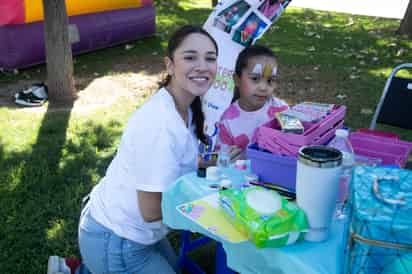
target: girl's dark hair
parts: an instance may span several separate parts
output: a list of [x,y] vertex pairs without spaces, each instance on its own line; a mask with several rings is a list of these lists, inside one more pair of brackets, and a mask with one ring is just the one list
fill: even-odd
[[[240,79],[243,69],[247,66],[250,59],[257,56],[262,56],[271,57],[275,59],[277,59],[276,58],[273,52],[270,48],[264,46],[258,45],[253,45],[243,49],[239,54],[236,61],[235,70],[235,75],[237,75]],[[234,90],[234,94],[232,99],[232,103],[237,100],[240,96],[239,87],[235,86]]]
[[[207,31],[202,28],[198,26],[187,25],[178,29],[169,39],[167,48],[166,55],[172,62],[174,53],[188,35],[196,33],[204,35],[210,39],[215,47],[216,51],[216,54],[218,54],[218,48],[217,44],[215,40]],[[195,126],[195,132],[198,139],[207,145],[207,139],[204,133],[204,122],[205,118],[202,110],[201,101],[198,95],[194,100],[190,106],[193,114],[192,122]],[[167,75],[160,83],[159,87],[164,87],[168,85],[171,80],[171,76]]]

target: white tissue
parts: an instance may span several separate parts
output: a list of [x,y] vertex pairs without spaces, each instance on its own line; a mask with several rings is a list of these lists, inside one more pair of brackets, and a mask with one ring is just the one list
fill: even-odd
[[246,203],[253,209],[260,214],[268,215],[273,214],[278,211],[281,207],[281,201],[280,197],[277,193],[267,190],[256,189],[249,191],[246,195]]

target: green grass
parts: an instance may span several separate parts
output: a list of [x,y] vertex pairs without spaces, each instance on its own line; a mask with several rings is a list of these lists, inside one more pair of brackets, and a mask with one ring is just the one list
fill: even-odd
[[[45,273],[48,256],[54,254],[78,257],[77,242],[77,225],[81,197],[87,193],[103,174],[115,151],[123,128],[131,112],[141,104],[143,100],[133,101],[122,99],[113,105],[85,114],[67,111],[28,112],[13,108],[0,107],[0,273]],[[398,37],[394,33],[399,24],[399,20],[384,19],[331,13],[300,9],[288,8],[286,12],[259,43],[269,46],[276,52],[280,63],[281,87],[278,95],[291,103],[308,99],[348,105],[346,124],[353,128],[366,127],[372,117],[364,110],[373,110],[379,98],[386,79],[392,69],[398,64],[412,60],[412,42],[405,37]],[[128,51],[121,46],[75,57],[75,76],[112,75],[123,73],[115,69],[115,64],[128,63],[140,58],[161,55],[168,36],[179,26],[187,23],[202,24],[210,13],[209,1],[157,1],[157,32],[156,36],[132,43],[135,47]],[[0,74],[0,87],[25,79],[45,79],[45,66],[35,66],[16,75],[8,72]],[[213,260],[209,258],[211,248],[192,254],[211,272],[213,268]],[[412,132],[392,129],[405,139],[412,140]],[[346,94],[346,99],[337,99],[338,94]]]

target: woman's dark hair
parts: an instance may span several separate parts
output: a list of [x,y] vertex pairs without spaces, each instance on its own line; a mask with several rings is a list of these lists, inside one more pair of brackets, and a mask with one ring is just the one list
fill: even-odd
[[[202,28],[198,26],[186,25],[177,30],[169,39],[167,48],[166,55],[172,62],[173,60],[173,55],[176,50],[186,38],[188,36],[195,33],[201,34],[207,37],[211,40],[214,45],[216,50],[216,54],[218,54],[218,48],[217,44],[215,40],[207,31]],[[207,139],[204,133],[204,122],[205,118],[202,110],[200,97],[198,95],[194,100],[190,106],[193,114],[193,118],[192,122],[195,126],[195,132],[198,139],[207,145]],[[160,82],[160,87],[164,87],[168,85],[171,80],[171,76],[167,75],[164,80]]]
[[[247,66],[250,59],[257,56],[262,56],[271,57],[275,59],[277,59],[276,58],[273,52],[270,48],[264,46],[258,45],[253,45],[243,49],[239,54],[236,61],[235,70],[235,75],[237,75],[240,79],[243,69]],[[232,103],[238,99],[239,99],[240,95],[239,88],[235,85],[233,98]]]

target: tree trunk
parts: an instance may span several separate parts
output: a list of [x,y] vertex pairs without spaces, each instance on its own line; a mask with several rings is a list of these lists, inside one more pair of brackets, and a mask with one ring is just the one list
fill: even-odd
[[71,45],[69,41],[68,21],[65,0],[43,0],[44,20],[47,70],[47,81],[49,93],[49,98],[51,102],[72,101],[75,97],[75,91],[73,75],[73,63]]
[[409,1],[409,3],[404,16],[401,22],[400,27],[398,31],[401,34],[405,34],[409,36],[410,37],[412,37],[412,1]]

